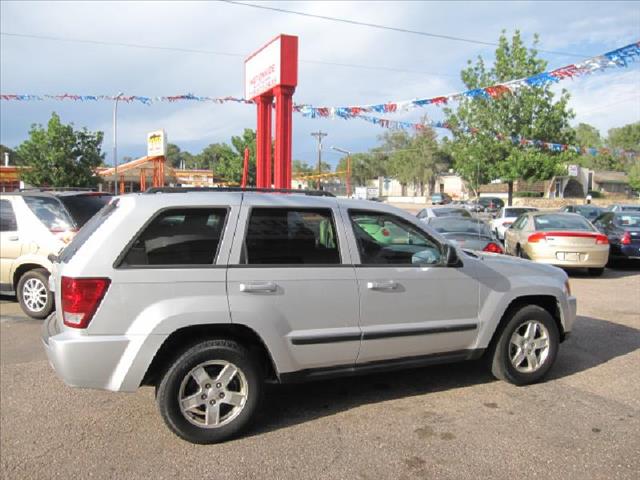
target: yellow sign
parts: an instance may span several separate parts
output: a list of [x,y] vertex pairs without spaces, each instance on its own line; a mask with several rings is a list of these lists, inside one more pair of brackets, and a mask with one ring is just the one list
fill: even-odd
[[152,132],[148,133],[147,138],[147,156],[166,156],[167,137],[164,130],[159,130]]

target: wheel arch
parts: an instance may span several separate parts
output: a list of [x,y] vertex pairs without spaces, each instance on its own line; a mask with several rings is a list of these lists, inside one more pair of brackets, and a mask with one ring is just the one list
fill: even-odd
[[17,288],[19,280],[23,275],[29,271],[37,269],[43,269],[50,273],[50,269],[43,265],[38,263],[32,262],[25,262],[16,267],[13,273],[12,280],[12,284],[14,289],[17,293]]
[[157,386],[161,379],[163,374],[175,359],[192,346],[202,341],[214,338],[222,338],[236,341],[251,351],[257,358],[264,370],[265,378],[272,381],[278,381],[278,373],[272,357],[262,338],[252,329],[241,324],[203,324],[187,326],[174,331],[164,341],[154,356],[143,377],[140,386],[146,385]]
[[548,312],[555,321],[560,337],[560,342],[564,341],[565,333],[562,321],[562,316],[560,306],[556,297],[552,295],[542,294],[538,295],[525,295],[514,298],[508,305],[503,313],[497,326],[491,338],[487,351],[491,351],[499,337],[509,320],[515,312],[526,306],[534,305],[542,308]]

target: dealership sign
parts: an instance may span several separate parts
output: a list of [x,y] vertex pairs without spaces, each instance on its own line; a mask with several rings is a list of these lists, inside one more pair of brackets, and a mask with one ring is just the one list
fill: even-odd
[[252,99],[269,92],[279,85],[295,87],[297,83],[297,37],[286,35],[279,35],[245,60],[245,99]]
[[156,156],[165,156],[167,149],[167,138],[165,130],[156,130],[158,131],[151,132],[147,134],[147,156],[151,157]]

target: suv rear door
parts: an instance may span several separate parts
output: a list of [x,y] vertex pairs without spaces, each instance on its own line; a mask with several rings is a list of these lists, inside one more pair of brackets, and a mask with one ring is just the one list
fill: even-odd
[[350,249],[358,255],[354,262],[360,295],[360,325],[362,329],[362,342],[357,364],[406,357],[414,357],[446,352],[460,352],[472,348],[478,332],[479,283],[474,277],[473,266],[470,261],[455,267],[445,265],[441,245],[425,231],[406,219],[384,211],[351,209],[342,212],[352,227],[350,234]]
[[245,194],[228,268],[228,293],[232,322],[245,325],[256,331],[268,346],[279,372],[283,373],[328,366],[354,366],[360,342],[358,290],[354,271],[346,244],[346,236],[335,199],[256,194]]

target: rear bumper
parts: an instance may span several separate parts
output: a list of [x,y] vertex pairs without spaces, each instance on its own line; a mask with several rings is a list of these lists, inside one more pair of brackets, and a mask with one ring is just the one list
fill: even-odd
[[[607,264],[609,255],[609,250],[608,246],[598,249],[592,248],[587,250],[583,250],[579,248],[571,247],[561,249],[557,247],[538,246],[532,249],[530,245],[526,245],[525,252],[532,261],[561,267],[574,268],[602,268]],[[569,254],[565,250],[572,250]],[[571,253],[572,258],[568,258]]]
[[640,245],[621,245],[611,244],[611,256],[618,258],[635,259],[640,260]]
[[92,335],[84,335],[77,331],[60,329],[54,312],[44,323],[42,333],[42,341],[50,364],[58,376],[69,386],[117,391],[136,391],[158,347],[166,337],[157,335],[128,337],[124,336]]

